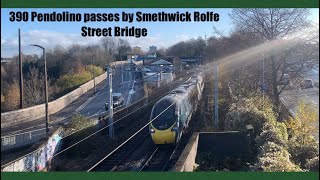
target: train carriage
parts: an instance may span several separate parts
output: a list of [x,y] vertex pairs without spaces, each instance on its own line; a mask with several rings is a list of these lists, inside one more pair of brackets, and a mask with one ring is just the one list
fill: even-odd
[[151,113],[150,120],[153,120],[149,127],[150,134],[155,144],[173,144],[178,143],[183,133],[187,128],[192,115],[195,111],[199,101],[200,101],[203,88],[203,72],[199,72],[186,81],[186,82],[175,89],[168,95],[159,100],[154,106]]

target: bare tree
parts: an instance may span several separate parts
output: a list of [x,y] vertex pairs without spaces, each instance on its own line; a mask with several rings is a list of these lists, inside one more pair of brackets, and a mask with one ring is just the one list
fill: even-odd
[[117,52],[116,60],[121,60],[125,59],[125,56],[132,51],[132,49],[128,41],[124,39],[120,38],[118,41],[117,50],[118,54]]
[[181,57],[192,56],[196,57],[203,56],[205,51],[206,44],[204,40],[200,37],[196,38],[198,39],[191,39],[187,41],[183,41],[176,44],[168,48],[167,53],[168,55]]
[[38,71],[40,70],[34,67],[31,67],[28,72],[28,75],[26,76],[24,84],[25,88],[25,102],[24,102],[27,107],[39,104],[43,102],[44,100],[45,87],[44,84],[44,78],[43,74]]
[[110,59],[110,63],[111,62],[115,60],[115,57],[117,53],[117,44],[114,38],[109,37],[105,37],[100,40],[102,48],[103,48],[105,52],[108,59]]
[[[285,37],[288,37],[301,31],[310,26],[310,22],[306,19],[309,13],[309,9],[287,8],[271,8],[269,9],[234,9],[230,15],[235,26],[240,31],[250,33],[260,36],[256,41],[262,42],[266,42],[281,39]],[[266,65],[266,79],[271,90],[273,98],[277,107],[279,106],[280,100],[279,96],[286,87],[288,85],[280,86],[284,76],[290,67],[291,66],[298,67],[294,69],[296,73],[295,78],[303,68],[303,63],[299,63],[308,58],[308,56],[302,56],[294,62],[292,61],[291,57],[297,55],[296,50],[300,45],[302,43],[296,43],[295,46],[285,47],[282,49],[271,54],[264,54]],[[294,63],[288,63],[289,61]],[[300,64],[300,66],[295,65]]]

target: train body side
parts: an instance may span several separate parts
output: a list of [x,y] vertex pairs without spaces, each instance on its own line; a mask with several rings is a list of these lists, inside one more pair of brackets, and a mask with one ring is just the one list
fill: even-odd
[[[203,73],[200,72],[188,79],[186,82],[175,89],[168,95],[159,100],[154,106],[152,110],[150,120],[156,119],[150,124],[149,128],[151,136],[155,144],[171,144],[179,142],[180,139],[183,133],[187,128],[193,114],[196,110],[199,101],[200,101],[203,88]],[[164,113],[163,111],[169,107]],[[159,115],[162,111],[163,114]]]

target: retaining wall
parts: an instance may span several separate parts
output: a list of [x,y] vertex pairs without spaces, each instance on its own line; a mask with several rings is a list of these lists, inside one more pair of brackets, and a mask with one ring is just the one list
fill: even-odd
[[52,132],[50,136],[42,141],[41,141],[34,145],[36,149],[28,154],[8,163],[2,166],[1,167],[1,171],[4,172],[14,172],[29,171],[33,172],[46,171],[50,168],[53,155],[58,150],[60,141],[61,140],[63,131],[62,128],[57,128],[56,130]]
[[199,157],[204,153],[212,153],[218,158],[223,158],[227,156],[232,157],[239,157],[247,162],[249,162],[245,160],[250,160],[251,157],[249,153],[249,147],[253,130],[252,126],[248,125],[246,131],[239,132],[239,131],[210,132],[193,133],[193,134],[185,148],[180,156],[173,169],[173,171],[180,172],[193,172],[197,161],[199,161]]
[[[31,107],[4,113],[1,114],[1,128],[3,128],[18,124],[23,122],[27,122],[35,120],[41,118],[45,117],[45,104],[42,104],[34,106]],[[49,101],[48,107],[49,115],[55,113],[59,111],[71,103],[79,97],[91,89],[94,85],[94,81],[92,80],[82,85],[78,88],[67,94],[57,99],[50,102]],[[96,80],[96,84],[99,84],[101,82],[106,78],[106,74],[105,73],[95,78],[97,79]]]
[[194,133],[190,139],[184,150],[180,156],[180,157],[176,163],[174,169],[173,167],[173,171],[178,172],[192,172],[194,169],[195,161],[197,153],[199,136],[199,133]]
[[[27,108],[17,110],[4,113],[1,114],[1,128],[4,128],[18,124],[22,122],[27,122],[35,120],[41,118],[45,117],[45,104],[41,104],[39,105],[38,105]],[[50,102],[49,101],[48,107],[49,115],[57,112],[64,108],[75,100],[82,95],[94,87],[94,81],[92,80],[82,85],[78,88],[67,94],[57,99]],[[107,78],[105,73],[103,73],[103,74],[97,77],[96,78],[96,84],[98,84]],[[109,65],[114,66],[119,65],[128,63],[126,62],[128,61],[115,61],[117,62],[113,62]]]

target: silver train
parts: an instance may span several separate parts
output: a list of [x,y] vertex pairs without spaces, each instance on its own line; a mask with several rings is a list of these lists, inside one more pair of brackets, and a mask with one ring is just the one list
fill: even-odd
[[[150,120],[152,120],[157,117],[149,126],[149,131],[151,135],[152,139],[155,144],[174,144],[179,142],[183,133],[188,127],[188,125],[193,113],[195,112],[198,104],[201,99],[204,85],[204,74],[201,70],[189,78],[186,82],[175,89],[168,95],[162,98],[154,105],[151,113]],[[159,116],[159,114],[165,110],[167,109],[164,113]]]

